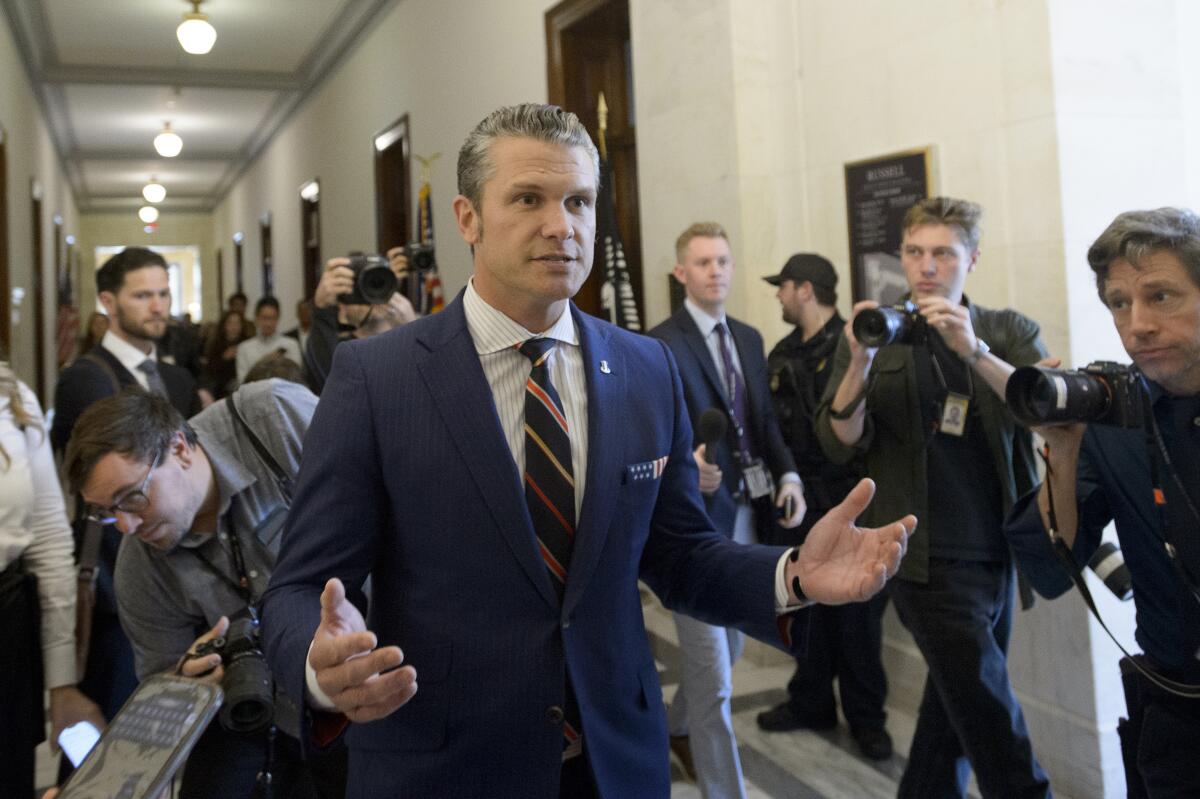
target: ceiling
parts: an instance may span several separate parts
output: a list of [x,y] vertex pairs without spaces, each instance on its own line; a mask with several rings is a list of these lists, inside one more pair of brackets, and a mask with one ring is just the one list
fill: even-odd
[[[35,92],[43,108],[80,211],[91,212],[134,209],[142,205],[141,188],[153,175],[168,189],[162,210],[210,211],[303,100],[357,44],[376,19],[399,0],[205,0],[201,6],[219,35],[210,54],[199,56],[183,52],[174,31],[192,5],[184,0],[0,0]],[[158,157],[151,142],[168,119],[185,144],[182,154],[172,159]]]

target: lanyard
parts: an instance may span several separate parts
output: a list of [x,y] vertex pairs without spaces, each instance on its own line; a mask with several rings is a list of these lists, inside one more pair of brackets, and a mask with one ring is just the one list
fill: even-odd
[[[239,594],[253,611],[256,605],[240,539],[232,520],[232,501],[230,510],[222,517],[230,546],[231,559],[237,574],[236,580],[214,563],[198,549],[191,550],[204,567]],[[221,541],[219,531],[217,541]]]

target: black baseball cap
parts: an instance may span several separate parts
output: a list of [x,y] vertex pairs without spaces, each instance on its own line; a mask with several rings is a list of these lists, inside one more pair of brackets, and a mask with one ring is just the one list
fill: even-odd
[[833,265],[824,257],[814,253],[798,253],[791,256],[778,274],[762,278],[771,285],[778,286],[785,280],[792,280],[798,284],[808,281],[815,285],[821,285],[831,288],[836,288],[838,277]]

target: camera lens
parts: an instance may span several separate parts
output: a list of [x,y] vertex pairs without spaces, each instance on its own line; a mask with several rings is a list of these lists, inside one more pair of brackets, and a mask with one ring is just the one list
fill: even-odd
[[222,687],[225,693],[225,703],[220,712],[222,725],[228,730],[238,732],[251,732],[262,728],[269,724],[273,715],[273,683],[269,668],[260,651],[252,650],[239,655],[227,665]]
[[385,264],[368,264],[359,272],[357,282],[357,289],[367,303],[376,304],[386,304],[396,290],[397,284],[396,276],[389,266]]
[[1027,425],[1101,421],[1109,409],[1111,396],[1108,384],[1102,377],[1081,371],[1064,371],[1032,366],[1018,368],[1009,378],[1006,388],[1006,402],[1017,419]]
[[908,314],[895,308],[882,307],[862,310],[855,316],[852,327],[855,338],[863,345],[869,347],[878,347],[904,341],[905,333],[909,327]]

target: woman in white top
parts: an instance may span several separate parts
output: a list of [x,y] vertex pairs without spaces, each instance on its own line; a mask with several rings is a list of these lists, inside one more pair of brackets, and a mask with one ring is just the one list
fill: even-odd
[[[53,742],[64,728],[86,719],[103,729],[104,720],[99,708],[76,689],[74,628],[76,591],[72,536],[41,410],[34,393],[16,378],[7,364],[0,360],[0,720],[0,759],[7,765],[0,769],[0,796],[32,796],[35,746],[45,737],[41,692],[34,689],[39,664],[42,684],[50,691],[50,716]],[[36,601],[31,594],[32,585],[20,573],[36,576]],[[31,651],[35,634],[40,634],[41,652]],[[36,623],[34,614],[40,612],[40,623]]]

